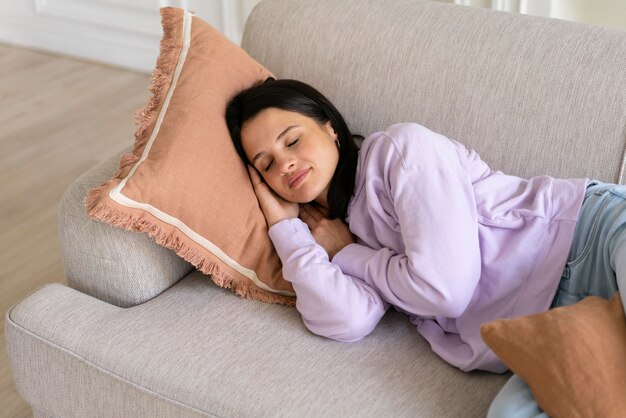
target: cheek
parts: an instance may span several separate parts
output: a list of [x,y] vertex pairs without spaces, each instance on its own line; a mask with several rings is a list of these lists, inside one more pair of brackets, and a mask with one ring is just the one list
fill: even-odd
[[326,171],[328,171],[331,176],[333,174],[339,159],[334,143],[332,147],[328,146],[324,148],[324,152],[318,155],[319,160],[323,165]]
[[265,175],[264,179],[267,185],[274,191],[280,190],[279,189],[280,183],[280,179],[275,176],[270,175]]

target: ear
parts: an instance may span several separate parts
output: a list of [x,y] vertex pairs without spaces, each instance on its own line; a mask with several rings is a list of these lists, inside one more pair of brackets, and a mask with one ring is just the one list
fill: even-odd
[[327,131],[329,135],[335,138],[338,136],[332,125],[330,120],[326,122],[324,126]]

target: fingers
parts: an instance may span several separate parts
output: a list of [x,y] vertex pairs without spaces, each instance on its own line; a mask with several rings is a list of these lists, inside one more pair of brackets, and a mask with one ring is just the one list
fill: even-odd
[[262,209],[264,209],[270,201],[277,199],[274,193],[262,180],[255,168],[249,165],[247,165],[248,172],[253,186],[253,190],[257,198]]
[[267,199],[268,194],[274,197],[276,197],[274,193],[267,185],[260,176],[256,169],[248,164],[247,167],[248,171],[256,196],[263,204],[263,200]]
[[312,218],[317,222],[321,221],[322,219],[326,217],[324,213],[318,208],[310,204],[306,204],[306,205],[301,206],[301,212],[305,212]]
[[249,164],[246,166],[251,180],[253,185],[256,189],[256,186],[262,183],[262,180],[259,175],[255,168],[251,166]]
[[317,210],[320,212],[323,217],[327,218],[329,213],[329,209],[325,207],[321,206],[316,206]]
[[314,229],[317,223],[317,221],[307,212],[303,205],[300,206],[299,216],[302,221],[306,223],[310,230]]

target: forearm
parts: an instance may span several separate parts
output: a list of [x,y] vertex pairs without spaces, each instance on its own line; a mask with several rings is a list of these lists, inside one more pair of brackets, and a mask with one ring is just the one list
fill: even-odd
[[[457,317],[465,310],[473,292],[473,284],[480,273],[479,266],[464,270],[456,269],[444,260],[434,260],[422,263],[418,266],[411,265],[409,258],[406,254],[397,254],[387,248],[377,250],[358,244],[351,244],[335,255],[334,261],[345,273],[359,277],[379,294],[383,300],[406,311],[419,316],[436,316]],[[471,265],[471,262],[458,262],[464,265]]]
[[388,307],[372,287],[357,278],[344,274],[338,266],[330,262],[324,249],[316,243],[307,226],[298,219],[290,219],[278,223],[271,228],[269,233],[283,264],[283,277],[291,282],[297,295],[296,307],[301,314],[306,327],[316,334],[341,341],[357,341],[372,331]]

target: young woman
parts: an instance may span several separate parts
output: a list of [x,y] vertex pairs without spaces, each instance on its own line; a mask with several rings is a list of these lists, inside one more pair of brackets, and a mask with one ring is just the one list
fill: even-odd
[[297,295],[297,307],[308,330],[339,341],[356,341],[372,331],[389,306],[406,314],[440,357],[464,371],[479,369],[503,373],[507,368],[480,338],[480,325],[491,320],[531,314],[578,301],[589,294],[610,298],[626,278],[626,187],[581,179],[557,179],[545,175],[526,179],[491,170],[477,153],[456,142],[415,123],[399,123],[366,137],[359,150],[344,120],[335,107],[315,88],[295,80],[271,80],[237,94],[229,103],[225,117],[238,154],[247,165],[256,194],[268,224],[270,236],[282,261],[284,278],[292,283]]

